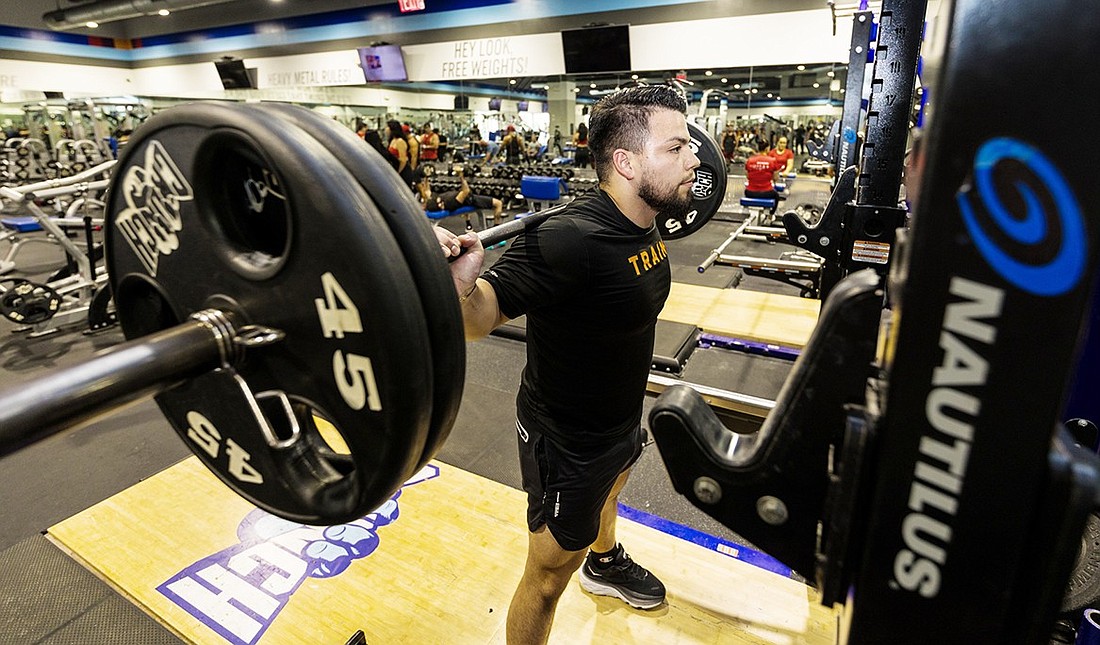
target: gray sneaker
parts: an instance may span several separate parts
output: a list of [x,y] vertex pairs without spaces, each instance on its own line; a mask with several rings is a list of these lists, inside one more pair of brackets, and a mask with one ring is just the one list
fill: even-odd
[[592,552],[588,554],[580,572],[580,582],[583,589],[592,594],[616,597],[638,609],[652,609],[662,604],[665,599],[665,586],[647,570],[633,561],[621,546],[617,544],[615,550],[609,555],[597,559]]

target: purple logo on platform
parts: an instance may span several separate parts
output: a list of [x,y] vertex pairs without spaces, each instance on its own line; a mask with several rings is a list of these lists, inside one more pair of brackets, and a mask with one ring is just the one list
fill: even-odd
[[[354,560],[370,555],[379,545],[378,528],[396,521],[399,514],[397,499],[401,493],[400,489],[393,497],[372,513],[351,523],[326,527],[305,525],[280,518],[258,509],[251,511],[240,523],[237,532],[240,543],[190,565],[156,588],[159,592],[230,642],[239,645],[254,645],[286,605],[294,591],[308,578],[331,578],[346,570]],[[438,477],[438,467],[428,465],[407,481],[402,488]]]

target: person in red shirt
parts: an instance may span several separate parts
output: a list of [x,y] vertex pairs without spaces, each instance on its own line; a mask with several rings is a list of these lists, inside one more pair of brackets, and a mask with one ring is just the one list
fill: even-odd
[[432,129],[430,124],[425,123],[422,129],[422,134],[420,140],[420,149],[419,157],[420,161],[429,161],[433,162],[438,159],[439,137]]
[[792,172],[794,163],[794,154],[792,150],[787,147],[788,139],[784,136],[780,136],[777,141],[776,146],[769,154],[771,156],[784,162],[785,166],[782,171],[783,176]]
[[[761,140],[757,146],[759,152],[746,160],[745,167],[747,178],[747,182],[744,192],[745,197],[773,199],[778,203],[778,194],[774,187],[775,173],[784,168],[786,164],[778,159],[767,154],[768,146],[767,141]],[[770,212],[775,213],[775,207]]]

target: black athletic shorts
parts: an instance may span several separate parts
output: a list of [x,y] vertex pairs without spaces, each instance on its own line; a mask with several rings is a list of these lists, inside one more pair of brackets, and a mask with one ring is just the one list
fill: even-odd
[[472,194],[467,197],[466,205],[472,205],[479,209],[488,209],[493,208],[493,203],[492,205],[493,198],[488,196]]
[[528,495],[528,527],[533,533],[544,523],[561,547],[572,552],[586,549],[598,536],[601,510],[618,476],[636,462],[641,454],[644,436],[641,426],[619,441],[597,450],[576,451],[568,449],[537,432],[526,428],[517,421],[517,431],[523,487]]
[[772,199],[778,200],[778,193],[776,190],[762,191],[752,191],[746,189],[744,192],[744,196],[749,198]]
[[464,206],[472,206],[478,209],[489,209],[493,207],[492,201],[492,197],[470,193],[463,204],[456,200],[457,192],[449,192],[442,197],[444,210],[452,212]]
[[429,211],[440,210],[444,210],[452,212],[464,206],[472,206],[478,209],[489,209],[493,207],[493,198],[488,196],[474,194],[472,192],[468,195],[465,203],[460,203],[457,199],[458,191],[450,191],[443,193],[433,193],[427,198],[425,210]]

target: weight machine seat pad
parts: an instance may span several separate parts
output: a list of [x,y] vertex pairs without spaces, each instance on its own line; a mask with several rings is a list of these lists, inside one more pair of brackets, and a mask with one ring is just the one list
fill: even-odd
[[520,186],[520,191],[526,199],[539,200],[560,200],[564,191],[564,183],[562,179],[557,177],[546,177],[542,176],[522,175]]
[[659,371],[678,375],[682,373],[688,359],[697,346],[697,342],[701,331],[696,325],[668,321],[659,319],[656,325],[652,369]]
[[0,223],[6,228],[19,233],[33,232],[42,230],[42,227],[36,218],[32,216],[26,216],[24,217],[13,217],[0,219]]
[[843,432],[845,415],[844,404],[862,399],[866,381],[871,371],[882,308],[882,295],[877,274],[869,269],[851,275],[839,282],[823,306],[818,323],[777,396],[774,407],[757,432],[751,435],[738,435],[727,429],[698,393],[686,386],[675,386],[668,389],[657,399],[649,415],[650,426],[660,445],[662,437],[673,445],[660,446],[662,454],[677,455],[669,469],[675,481],[679,469],[695,470],[682,476],[695,479],[704,463],[721,470],[727,479],[743,474],[748,479],[783,476],[790,460],[814,460],[827,452],[830,443],[839,439]]
[[777,201],[772,199],[762,198],[743,197],[739,199],[742,206],[750,207],[767,208],[769,209],[777,207]]
[[473,206],[463,206],[452,211],[443,210],[435,211],[426,211],[428,218],[435,220],[442,219],[454,215],[459,215],[475,211],[478,209]]

